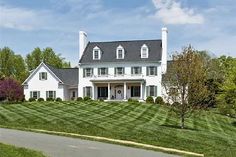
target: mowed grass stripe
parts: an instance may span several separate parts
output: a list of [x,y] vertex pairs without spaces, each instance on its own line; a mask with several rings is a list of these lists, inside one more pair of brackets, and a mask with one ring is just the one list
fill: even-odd
[[230,157],[236,153],[236,126],[233,124],[236,120],[231,118],[220,115],[214,110],[212,111],[208,111],[194,117],[186,119],[186,127],[188,128],[183,130],[178,128],[179,124],[179,120],[175,115],[170,112],[168,108],[159,105],[145,104],[132,104],[124,102],[120,103],[112,103],[92,101],[93,102],[80,102],[73,101],[69,102],[43,102],[25,103],[18,105],[4,105],[0,106],[0,124],[11,127],[23,127],[50,130],[83,134],[87,135],[100,136],[118,139],[123,139],[160,146],[169,147],[201,153],[203,153],[207,156],[219,157],[224,156]]

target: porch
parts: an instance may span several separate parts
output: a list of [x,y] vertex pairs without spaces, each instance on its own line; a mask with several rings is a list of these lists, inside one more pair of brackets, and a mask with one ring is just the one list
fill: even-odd
[[142,80],[138,80],[140,81],[120,81],[103,82],[93,82],[93,93],[94,99],[102,99],[110,101],[128,100],[130,98],[139,100],[143,100],[144,90],[144,81]]

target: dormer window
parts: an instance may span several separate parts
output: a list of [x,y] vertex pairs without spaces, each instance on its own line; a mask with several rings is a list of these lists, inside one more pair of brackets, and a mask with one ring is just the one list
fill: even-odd
[[148,58],[148,48],[146,44],[144,44],[141,48],[141,58]]
[[117,48],[116,53],[116,58],[119,59],[124,59],[124,49],[120,44]]
[[101,56],[101,52],[100,48],[96,46],[96,47],[93,48],[93,60],[100,60]]

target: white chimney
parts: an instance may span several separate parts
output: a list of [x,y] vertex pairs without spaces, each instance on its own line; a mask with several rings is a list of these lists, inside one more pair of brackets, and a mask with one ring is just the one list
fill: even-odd
[[83,31],[79,31],[79,60],[80,60],[87,45],[88,41],[86,32]]
[[166,27],[162,28],[162,57],[161,61],[162,73],[165,74],[167,70],[167,37],[168,31]]

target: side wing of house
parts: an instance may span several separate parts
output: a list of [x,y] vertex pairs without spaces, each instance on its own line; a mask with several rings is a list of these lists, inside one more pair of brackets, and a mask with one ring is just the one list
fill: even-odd
[[49,97],[55,98],[59,97],[63,100],[65,99],[65,95],[66,95],[63,84],[62,83],[58,77],[51,71],[50,70],[44,63],[41,63],[32,73],[25,81],[23,84],[24,88],[24,93],[26,101],[27,100],[32,97],[32,98],[39,99],[37,98],[42,98],[45,100]]

